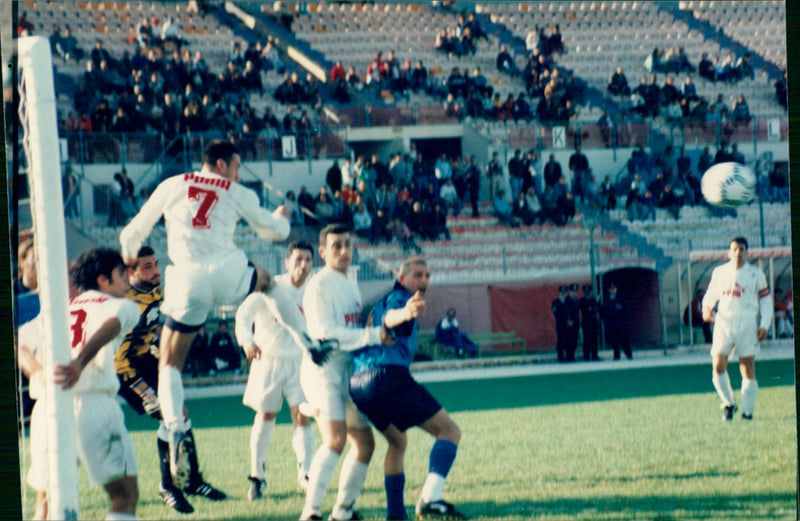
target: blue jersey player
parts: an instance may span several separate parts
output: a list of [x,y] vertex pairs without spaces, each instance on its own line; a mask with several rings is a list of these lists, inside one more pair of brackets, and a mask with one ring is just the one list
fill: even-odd
[[382,325],[394,334],[395,342],[392,346],[376,345],[366,347],[353,352],[353,374],[350,380],[350,392],[354,402],[386,439],[388,444],[384,465],[387,502],[387,519],[408,519],[405,509],[403,495],[405,480],[403,461],[407,442],[406,430],[417,425],[436,438],[430,453],[428,473],[415,512],[419,519],[465,519],[464,515],[456,511],[453,505],[443,500],[443,492],[447,475],[455,458],[461,431],[434,397],[421,385],[412,378],[409,367],[414,357],[418,327],[417,320],[425,311],[424,295],[429,285],[430,274],[425,260],[419,257],[410,257],[402,263],[394,288],[376,303],[372,315],[372,323]]

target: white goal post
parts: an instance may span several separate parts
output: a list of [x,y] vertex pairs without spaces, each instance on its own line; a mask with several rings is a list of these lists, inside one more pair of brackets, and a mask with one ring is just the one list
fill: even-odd
[[61,172],[53,73],[49,40],[43,36],[18,38],[18,54],[20,105],[20,122],[27,162],[38,276],[38,287],[43,328],[45,390],[43,399],[46,406],[47,432],[48,484],[47,488],[49,519],[77,520],[79,516],[77,454],[73,408],[73,392],[59,390],[53,380],[55,364],[69,364],[70,358],[68,309],[69,291],[67,272],[67,254],[61,182]]

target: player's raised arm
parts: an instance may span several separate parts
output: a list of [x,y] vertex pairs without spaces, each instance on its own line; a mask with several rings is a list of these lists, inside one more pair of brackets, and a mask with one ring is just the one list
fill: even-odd
[[257,195],[251,190],[245,187],[241,186],[242,192],[242,203],[240,207],[240,211],[243,218],[253,229],[259,237],[272,240],[284,240],[288,237],[290,230],[290,222],[288,218],[288,213],[282,205],[275,210],[271,212],[260,206]]
[[150,234],[154,226],[162,216],[164,205],[164,199],[167,194],[167,183],[161,183],[151,195],[134,218],[124,227],[120,233],[121,254],[126,265],[133,265],[136,260],[138,252],[144,241]]
[[417,318],[421,317],[424,313],[426,308],[426,304],[423,291],[417,290],[411,298],[407,301],[403,307],[394,309],[389,309],[384,316],[383,324],[386,328],[391,329]]

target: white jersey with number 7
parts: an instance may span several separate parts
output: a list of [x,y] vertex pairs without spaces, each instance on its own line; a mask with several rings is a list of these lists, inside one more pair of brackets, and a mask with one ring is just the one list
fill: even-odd
[[185,263],[203,263],[238,250],[234,244],[233,237],[237,222],[243,218],[261,238],[276,240],[283,240],[288,236],[290,227],[288,219],[274,217],[270,211],[260,206],[257,194],[250,189],[219,174],[207,172],[192,172],[168,178],[159,185],[138,213],[122,231],[120,236],[123,258],[135,258],[140,247],[162,215],[166,222],[168,256],[172,263],[178,265]]

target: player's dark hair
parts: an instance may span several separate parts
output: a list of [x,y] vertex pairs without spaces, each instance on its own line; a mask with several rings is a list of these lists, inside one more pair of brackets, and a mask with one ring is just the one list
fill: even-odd
[[312,260],[314,254],[312,245],[308,242],[301,239],[291,241],[287,246],[286,257],[287,259],[292,255],[293,251],[298,249],[307,251],[311,254]]
[[733,238],[729,241],[729,246],[730,244],[735,242],[741,245],[743,245],[746,250],[750,250],[749,249],[748,243],[746,238],[742,236],[738,236]]
[[202,162],[209,165],[216,165],[217,160],[221,159],[227,163],[231,162],[233,155],[238,153],[237,147],[229,141],[222,139],[214,139],[205,147]]
[[108,248],[94,248],[83,252],[71,263],[69,271],[70,281],[82,291],[98,289],[97,278],[102,275],[111,281],[113,271],[120,266],[125,267],[121,254],[116,250]]
[[145,245],[141,247],[138,251],[136,260],[132,266],[131,265],[132,269],[136,270],[138,266],[139,261],[142,257],[146,257],[155,255],[155,251],[150,247]]
[[325,246],[327,243],[327,236],[332,234],[334,235],[349,234],[351,230],[348,226],[340,223],[335,223],[324,226],[320,231],[319,236],[319,240],[320,246]]

